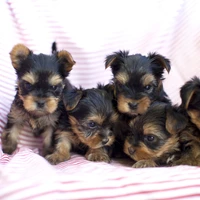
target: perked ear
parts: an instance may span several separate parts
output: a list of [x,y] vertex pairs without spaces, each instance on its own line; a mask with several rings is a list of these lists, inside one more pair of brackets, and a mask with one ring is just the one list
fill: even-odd
[[163,76],[162,75],[165,68],[168,73],[169,73],[171,69],[170,60],[159,54],[155,53],[149,53],[148,57],[151,61],[152,64],[154,64],[153,68],[155,75],[159,76]]
[[186,127],[188,120],[184,115],[179,112],[176,108],[170,106],[166,108],[166,128],[169,133],[174,134],[178,133],[184,129]]
[[111,67],[112,69],[113,74],[115,74],[120,68],[121,64],[124,64],[124,59],[128,57],[129,52],[127,51],[121,51],[117,52],[114,52],[114,54],[110,55],[107,56],[105,60],[105,69],[108,69],[106,68]]
[[200,96],[200,79],[198,77],[194,76],[191,80],[186,82],[181,88],[180,91],[180,95],[182,102],[182,104],[183,108],[187,110],[191,104],[194,108],[197,106],[199,106]]
[[17,71],[20,67],[21,62],[27,58],[31,53],[32,55],[32,51],[28,49],[25,45],[21,44],[16,44],[18,45],[15,45],[12,49],[10,53],[10,56],[12,63],[13,66]]
[[79,90],[75,88],[75,89],[69,91],[65,90],[63,92],[63,100],[65,107],[66,110],[69,111],[73,110],[77,106],[83,95],[83,91],[84,90],[80,89]]
[[64,50],[60,51],[57,54],[58,61],[61,67],[61,70],[65,77],[67,76],[72,69],[73,65],[77,63],[73,60],[73,59],[72,55],[68,52]]

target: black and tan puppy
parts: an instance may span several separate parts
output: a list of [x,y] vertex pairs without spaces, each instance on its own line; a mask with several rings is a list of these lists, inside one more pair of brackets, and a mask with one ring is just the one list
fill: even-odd
[[120,115],[119,122],[116,127],[116,147],[115,153],[119,150],[119,154],[121,158],[122,145],[120,145],[124,143],[124,138],[126,135],[127,129],[127,125],[131,119],[146,112],[153,102],[162,102],[171,104],[171,102],[163,88],[163,74],[165,69],[169,73],[171,68],[170,61],[162,55],[154,53],[150,53],[147,57],[140,54],[130,55],[128,51],[120,51],[108,56],[107,55],[105,62],[106,68],[111,67],[113,75],[112,83],[107,86],[110,90],[113,89],[114,97],[114,103],[116,108]]
[[194,123],[200,130],[200,79],[196,76],[192,78],[192,79],[188,81],[181,87],[180,94],[182,100],[181,107],[186,111],[190,118],[192,123]]
[[191,131],[187,132],[182,132],[180,136],[180,141],[182,145],[182,155],[180,159],[174,163],[174,165],[181,164],[185,164],[189,165],[200,166],[200,80],[198,77],[195,76],[188,81],[181,87],[180,92],[180,96],[182,101],[180,107],[182,111],[183,112],[184,112],[186,116],[188,116],[190,121],[199,131],[198,131],[191,127]]
[[170,103],[169,99],[163,88],[163,76],[164,70],[170,71],[171,68],[169,60],[161,55],[154,53],[150,53],[147,57],[140,54],[131,55],[126,51],[121,51],[108,56],[107,57],[105,62],[106,68],[110,66],[112,70],[113,76],[113,82],[115,98],[116,98],[118,111],[123,114],[133,117],[144,113],[154,101],[165,102]]
[[16,149],[18,142],[18,136],[25,123],[29,123],[33,130],[33,134],[36,136],[42,135],[44,138],[44,147],[43,154],[45,155],[51,143],[51,138],[60,114],[61,96],[64,86],[65,79],[69,74],[75,62],[69,52],[63,50],[63,51],[56,52],[52,55],[38,54],[38,56],[22,44],[18,44],[13,47],[10,53],[12,64],[16,71],[17,79],[16,95],[11,107],[10,112],[8,115],[8,120],[2,135],[2,142],[3,152],[10,154]]
[[70,152],[71,150],[76,152],[85,154],[86,159],[92,161],[101,161],[108,162],[110,161],[109,152],[109,147],[113,144],[115,137],[113,133],[113,126],[116,121],[117,117],[116,113],[114,111],[112,103],[112,98],[110,94],[99,86],[99,88],[88,89],[84,90],[81,88],[79,89],[75,88],[71,91],[67,90],[67,91],[63,93],[64,102],[66,110],[61,117],[59,121],[58,129],[55,135],[55,152],[45,157],[51,164],[56,164],[66,160],[70,159]]
[[155,103],[142,115],[137,117],[130,122],[130,129],[128,135],[125,140],[124,147],[124,152],[129,156],[136,162],[132,167],[138,168],[147,167],[166,166],[170,166],[174,165],[175,161],[179,159],[182,155],[181,149],[181,145],[179,139],[179,135],[189,133],[194,130],[198,132],[197,129],[188,122],[188,118],[180,112],[178,106],[170,106],[166,104],[160,103]]

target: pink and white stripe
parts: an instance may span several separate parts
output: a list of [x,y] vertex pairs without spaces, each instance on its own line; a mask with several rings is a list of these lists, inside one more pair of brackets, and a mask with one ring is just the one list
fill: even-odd
[[[145,55],[149,52],[155,51],[169,58],[172,63],[172,69],[169,75],[165,73],[164,87],[174,103],[180,103],[179,90],[180,86],[194,75],[200,76],[199,64],[200,58],[199,40],[200,36],[200,4],[198,0],[189,1],[179,0],[175,1],[147,0],[136,1],[132,0],[109,0],[96,1],[88,0],[82,1],[76,0],[72,1],[54,0],[29,0],[23,1],[5,0],[0,2],[0,17],[2,24],[0,34],[0,136],[7,120],[7,115],[14,97],[16,76],[9,57],[10,50],[16,43],[23,43],[36,53],[51,54],[51,45],[53,41],[57,42],[59,50],[65,49],[71,53],[76,63],[69,77],[70,81],[76,86],[93,87],[99,82],[107,84],[112,77],[110,69],[105,70],[104,63],[105,56],[119,50],[128,50],[132,53],[140,53]],[[113,160],[110,164],[89,162],[81,155],[73,154],[70,160],[54,166],[50,165],[44,158],[39,155],[42,145],[42,139],[33,137],[30,127],[26,125],[19,138],[18,149],[11,155],[4,154],[0,149],[0,199],[8,200],[13,199],[78,199],[96,199],[157,199],[161,200],[182,199],[200,199],[200,167],[182,166],[167,168],[132,169],[129,165],[123,165],[120,161]]]

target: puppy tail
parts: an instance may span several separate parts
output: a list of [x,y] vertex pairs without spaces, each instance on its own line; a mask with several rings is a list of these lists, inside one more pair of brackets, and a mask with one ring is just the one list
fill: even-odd
[[52,45],[52,54],[55,54],[57,51],[57,46],[56,42],[53,42]]

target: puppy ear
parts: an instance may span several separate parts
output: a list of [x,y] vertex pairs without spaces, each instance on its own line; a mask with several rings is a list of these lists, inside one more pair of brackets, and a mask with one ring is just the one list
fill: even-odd
[[199,121],[200,113],[200,79],[196,76],[191,79],[191,80],[187,82],[181,87],[180,94],[182,101],[181,105],[187,112],[190,117],[190,119],[200,130],[200,119]]
[[168,59],[163,56],[159,54],[153,53],[149,53],[148,57],[151,61],[152,64],[154,64],[153,67],[154,72],[156,76],[161,77],[163,73],[163,72],[165,68],[168,73],[169,73],[171,69],[171,67],[169,59]]
[[10,53],[10,57],[12,62],[13,67],[17,70],[20,69],[20,65],[22,61],[26,59],[31,53],[32,55],[32,51],[28,49],[25,45],[21,44],[16,44],[18,45],[15,45],[12,49]]
[[116,73],[120,68],[121,65],[124,64],[124,59],[128,57],[129,52],[127,51],[120,51],[118,52],[114,52],[114,54],[110,55],[107,56],[105,60],[105,69],[106,69],[110,66],[112,69],[113,74],[117,74]]
[[78,104],[83,95],[83,93],[82,89],[79,89],[79,90],[75,88],[75,89],[68,91],[64,90],[63,93],[63,100],[66,110],[69,111],[73,110]]
[[173,107],[167,107],[166,110],[166,128],[169,133],[174,134],[178,133],[183,130],[186,126],[188,121],[188,119],[175,108]]
[[58,61],[61,67],[60,70],[61,68],[61,72],[65,77],[68,76],[69,72],[71,71],[74,64],[76,64],[76,63],[73,59],[72,55],[68,52],[64,50],[60,51],[57,54]]
[[200,103],[200,95],[197,94],[200,94],[200,80],[199,78],[195,76],[191,80],[186,82],[181,88],[180,90],[180,94],[182,102],[182,104],[183,108],[187,110],[191,105],[195,108],[197,105],[197,103],[199,107]]

